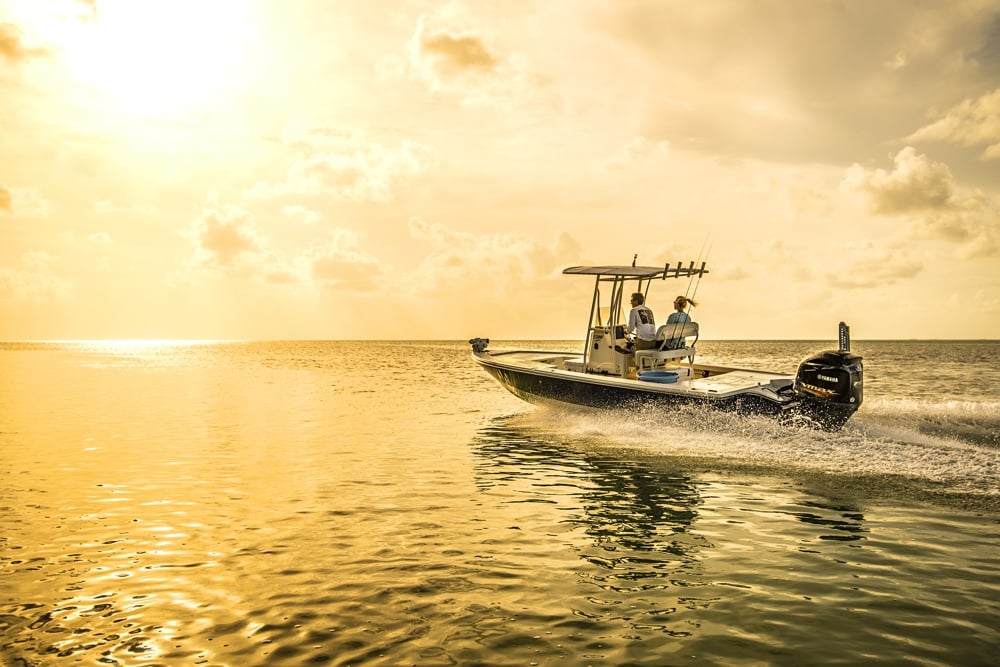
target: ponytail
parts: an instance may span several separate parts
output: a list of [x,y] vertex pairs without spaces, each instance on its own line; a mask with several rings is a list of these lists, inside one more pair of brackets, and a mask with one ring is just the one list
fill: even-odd
[[681,304],[681,309],[689,305],[695,307],[699,304],[693,299],[685,296],[678,296],[675,300],[675,305],[679,303]]

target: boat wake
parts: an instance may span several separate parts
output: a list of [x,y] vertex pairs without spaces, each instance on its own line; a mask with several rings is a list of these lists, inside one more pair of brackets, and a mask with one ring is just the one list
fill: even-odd
[[864,407],[864,411],[869,417],[868,421],[876,423],[907,438],[917,438],[922,435],[1000,449],[1000,403],[952,400],[936,402],[912,400],[869,400]]
[[869,401],[841,431],[831,432],[780,424],[773,419],[739,416],[696,406],[680,406],[668,413],[643,409],[602,412],[565,408],[541,408],[505,418],[509,427],[526,430],[562,444],[613,449],[623,456],[665,459],[683,467],[753,473],[787,475],[869,498],[945,501],[988,511],[1000,511],[1000,442],[1000,403],[881,401]]

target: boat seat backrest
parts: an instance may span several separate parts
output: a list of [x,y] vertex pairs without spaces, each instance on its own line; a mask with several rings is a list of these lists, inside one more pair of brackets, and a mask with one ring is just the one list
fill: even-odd
[[[669,360],[687,357],[692,364],[696,353],[695,348],[699,334],[699,325],[693,321],[686,323],[672,323],[661,326],[657,332],[658,347],[653,349],[636,350],[635,357],[639,371],[648,368],[654,368]],[[670,346],[672,341],[681,341],[680,346],[674,347]],[[694,337],[693,341],[687,342],[690,337]]]
[[667,341],[694,337],[695,341],[688,345],[685,340],[685,346],[693,346],[697,341],[699,334],[699,325],[695,322],[689,322],[685,323],[670,323],[660,326],[657,331],[656,338],[657,342],[661,344]]

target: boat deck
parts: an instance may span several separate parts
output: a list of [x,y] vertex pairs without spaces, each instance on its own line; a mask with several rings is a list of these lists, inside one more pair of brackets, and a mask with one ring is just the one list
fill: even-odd
[[[680,376],[675,383],[646,382],[633,377],[623,377],[611,374],[585,373],[589,380],[616,385],[641,386],[646,389],[671,393],[679,392],[704,394],[719,397],[726,397],[759,388],[776,391],[791,384],[793,379],[791,375],[764,371],[734,368],[697,363],[692,365],[682,364],[666,366],[659,369],[678,372]],[[563,376],[574,374],[583,374],[583,355],[561,352],[530,351],[492,351],[487,358],[504,365]]]
[[742,391],[757,387],[767,387],[773,390],[792,383],[792,377],[759,371],[737,370],[732,370],[707,377],[696,377],[687,381],[692,390],[715,394],[725,394]]

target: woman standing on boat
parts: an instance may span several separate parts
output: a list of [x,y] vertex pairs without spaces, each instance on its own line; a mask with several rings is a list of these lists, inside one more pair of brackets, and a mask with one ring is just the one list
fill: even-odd
[[655,317],[652,310],[644,304],[644,295],[639,292],[631,294],[631,301],[632,307],[629,313],[626,330],[630,334],[635,334],[636,349],[652,349],[657,346]]

